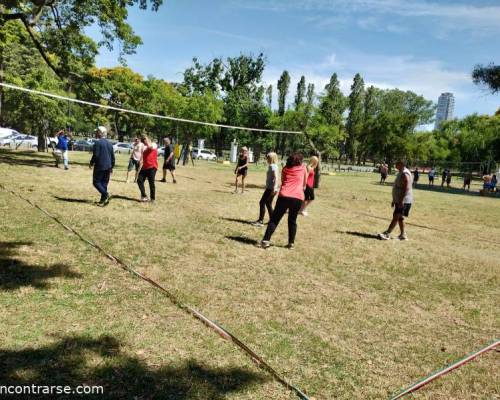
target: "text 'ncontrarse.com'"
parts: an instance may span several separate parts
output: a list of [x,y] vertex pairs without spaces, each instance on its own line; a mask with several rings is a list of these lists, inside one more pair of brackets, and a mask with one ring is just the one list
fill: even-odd
[[0,396],[11,395],[66,395],[96,395],[105,393],[102,386],[96,386],[80,385],[75,387],[66,385],[38,385],[32,384],[30,385],[0,385]]

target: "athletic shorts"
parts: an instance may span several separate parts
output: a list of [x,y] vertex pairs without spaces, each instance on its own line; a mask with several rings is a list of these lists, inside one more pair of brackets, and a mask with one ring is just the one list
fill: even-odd
[[305,196],[305,200],[307,200],[311,201],[315,199],[314,190],[314,188],[310,187],[307,184],[304,192]]
[[394,215],[401,215],[407,217],[409,216],[410,211],[412,204],[410,203],[405,203],[401,208],[396,205],[394,211]]
[[130,171],[135,168],[136,172],[138,170],[140,162],[130,157],[128,167],[128,171]]
[[433,176],[429,176],[428,180],[429,178],[429,182],[434,182],[434,177]]
[[176,169],[175,164],[172,160],[168,162],[165,160],[163,164],[163,170],[175,171],[174,170]]
[[237,176],[241,176],[245,177],[247,176],[248,168],[244,168],[242,169],[237,171]]

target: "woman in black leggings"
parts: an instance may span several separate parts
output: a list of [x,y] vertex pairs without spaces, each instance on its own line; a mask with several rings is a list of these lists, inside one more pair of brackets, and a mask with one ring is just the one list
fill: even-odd
[[260,244],[262,248],[267,248],[271,245],[270,240],[281,219],[288,209],[288,243],[286,247],[290,249],[294,248],[294,243],[297,230],[297,216],[302,206],[304,199],[304,191],[306,186],[307,178],[306,167],[302,164],[303,160],[303,153],[293,153],[287,160],[286,165],[282,171],[281,187],[276,205],[267,228],[263,239]]

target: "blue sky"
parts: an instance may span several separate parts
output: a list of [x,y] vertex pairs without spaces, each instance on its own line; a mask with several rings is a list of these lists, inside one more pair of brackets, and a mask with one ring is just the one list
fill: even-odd
[[[126,57],[129,67],[146,76],[150,74],[171,81],[182,81],[182,71],[191,64],[194,55],[204,63],[215,57],[237,56],[240,52],[257,54],[262,51],[268,59],[264,77],[265,84],[275,84],[284,68],[291,73],[293,90],[301,75],[305,75],[307,82],[314,82],[318,93],[322,90],[334,71],[338,74],[343,91],[347,94],[354,75],[358,71],[367,83],[383,88],[397,88],[414,91],[436,102],[440,92],[450,91],[455,94],[456,104],[455,113],[458,118],[471,113],[492,114],[500,105],[500,96],[495,96],[472,84],[469,74],[476,63],[499,62],[498,39],[500,32],[500,3],[496,0],[431,0],[245,0],[166,0],[157,13],[135,9],[130,10],[129,21],[144,43],[134,55]],[[117,55],[103,50],[97,61],[98,67],[117,65]]]

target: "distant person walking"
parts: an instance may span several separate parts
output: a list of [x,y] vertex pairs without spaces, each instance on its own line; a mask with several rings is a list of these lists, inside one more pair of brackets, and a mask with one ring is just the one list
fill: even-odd
[[429,185],[430,186],[434,186],[434,181],[436,173],[436,171],[434,167],[429,171],[428,175]]
[[89,164],[89,168],[93,168],[93,185],[101,195],[99,204],[103,206],[109,204],[110,196],[108,192],[108,185],[115,163],[115,159],[114,150],[112,144],[106,139],[107,131],[105,127],[99,126],[95,131],[96,138],[98,139],[94,144],[92,157]]
[[384,185],[388,175],[388,167],[386,163],[380,165],[379,169],[381,177],[380,182],[381,186],[383,183]]
[[307,181],[307,177],[306,168],[302,165],[303,157],[302,153],[294,153],[287,158],[286,166],[282,169],[281,188],[278,195],[278,199],[263,239],[259,245],[263,248],[267,248],[271,246],[270,240],[273,234],[280,222],[284,214],[288,211],[288,242],[286,248],[293,249],[297,230],[297,225],[296,221],[304,199],[304,192]]
[[416,167],[413,174],[413,186],[416,187],[419,180],[420,174],[418,167]]
[[446,180],[447,188],[450,188],[452,177],[451,171],[449,169],[446,177]]
[[144,145],[137,136],[132,146],[132,152],[131,152],[127,170],[126,183],[129,183],[129,175],[132,170],[135,169],[134,184],[137,180],[139,168],[143,150],[144,149]]
[[69,169],[69,160],[68,156],[69,142],[71,138],[71,134],[66,134],[64,130],[60,130],[57,134],[57,143],[54,150],[53,155],[55,159],[55,166],[59,169],[59,163],[63,160],[64,169],[67,170]]
[[167,170],[170,171],[173,181],[173,183],[177,183],[175,173],[175,157],[174,146],[171,142],[169,138],[164,138],[164,155],[163,172],[163,176],[160,182],[166,182],[166,178]]
[[[158,167],[158,152],[156,143],[153,143],[147,135],[141,135],[141,142],[145,145],[142,154],[137,182],[141,195],[141,202],[151,201],[153,204],[155,201],[155,178]],[[144,183],[147,178],[150,190],[150,198],[147,197]]]
[[[442,176],[441,187],[444,187],[444,184],[447,182],[449,187],[448,178],[449,174],[450,176],[450,171],[446,167],[442,172]],[[451,181],[451,175],[450,177],[450,183]]]
[[266,207],[270,218],[272,216],[273,210],[273,200],[279,189],[278,174],[279,169],[277,164],[278,160],[278,156],[275,152],[271,152],[267,154],[266,158],[268,165],[266,177],[266,186],[259,203],[260,208],[259,217],[257,221],[253,225],[261,228],[264,224],[264,219]]
[[470,191],[470,187],[472,178],[472,173],[470,172],[468,172],[464,174],[464,178],[463,189],[465,191]]
[[412,181],[412,176],[410,171],[405,166],[404,162],[400,160],[396,163],[396,167],[399,171],[395,180],[392,192],[392,207],[394,207],[393,218],[388,228],[385,232],[379,234],[378,237],[383,240],[387,240],[391,239],[391,234],[394,228],[399,224],[400,231],[399,240],[408,240],[405,230],[404,218],[409,216],[410,210],[413,202]]
[[307,181],[305,189],[304,194],[305,195],[303,204],[301,209],[300,214],[304,216],[308,216],[307,208],[315,198],[314,188],[315,172],[318,165],[319,161],[318,157],[312,156],[307,167],[306,166],[307,174]]
[[248,148],[244,146],[241,148],[238,159],[237,165],[234,172],[236,174],[235,183],[235,188],[234,193],[236,194],[238,191],[238,179],[241,175],[241,193],[243,194],[245,190],[245,179],[247,175],[249,162],[248,159]]

